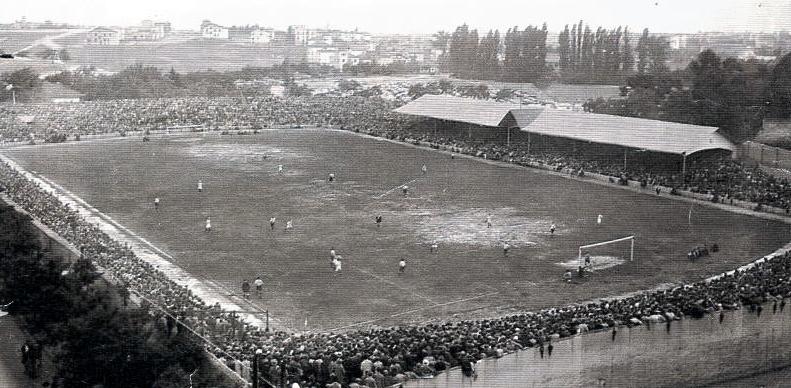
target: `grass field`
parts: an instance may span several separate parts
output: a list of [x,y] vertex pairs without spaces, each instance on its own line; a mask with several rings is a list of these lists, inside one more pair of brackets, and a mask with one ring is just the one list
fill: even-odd
[[0,30],[0,52],[4,52],[13,53],[35,43],[36,41],[49,36],[55,36],[69,30],[53,29],[44,29],[42,30]]
[[[194,276],[238,290],[242,279],[262,275],[266,283],[263,297],[254,302],[293,329],[317,330],[326,330],[361,323],[385,325],[450,318],[476,318],[576,302],[650,288],[661,284],[694,280],[735,267],[774,250],[788,240],[788,225],[696,205],[682,202],[564,178],[533,170],[492,164],[335,131],[301,129],[267,131],[251,136],[187,135],[154,139],[149,143],[126,139],[14,148],[1,151],[28,169],[55,181],[173,256],[176,263]],[[598,271],[585,281],[568,284],[561,281],[562,263],[574,259],[579,245],[636,234],[635,261],[621,261],[628,251],[626,244],[594,255],[615,256],[612,267]],[[721,246],[721,252],[692,263],[685,256],[693,246],[714,242]],[[331,247],[344,257],[343,272],[332,273],[329,257]],[[398,274],[396,262],[403,257],[409,262],[405,274]],[[508,241],[513,247],[508,257],[502,256],[501,241]],[[408,182],[411,189],[406,198],[396,187]],[[212,217],[213,232],[203,230],[205,217]],[[278,217],[275,231],[269,230],[268,218]],[[430,242],[438,241],[439,253],[429,253]],[[153,197],[162,198],[159,212],[153,208]],[[559,230],[551,237],[547,228],[554,222]],[[385,220],[379,229],[374,222],[377,213]],[[293,219],[294,229],[286,232],[283,225]],[[338,178],[331,184],[325,179],[330,171]],[[203,194],[196,191],[199,178],[204,184]],[[493,228],[486,228],[485,217],[491,216]],[[425,177],[419,170],[424,163],[429,169]],[[598,213],[605,218],[601,225],[595,224]]]
[[167,41],[150,43],[113,45],[109,46],[83,44],[71,45],[67,48],[72,58],[71,62],[86,66],[92,66],[109,71],[119,71],[133,64],[140,63],[150,66],[155,66],[164,71],[168,71],[171,67],[180,72],[204,71],[208,69],[219,71],[237,70],[246,66],[265,67],[282,63],[285,58],[293,59],[296,54],[294,49],[260,44],[255,45],[233,42],[198,39],[191,39],[184,41]]

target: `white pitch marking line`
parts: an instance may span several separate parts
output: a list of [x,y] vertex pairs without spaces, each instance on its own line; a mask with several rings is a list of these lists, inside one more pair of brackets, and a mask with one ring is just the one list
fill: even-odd
[[[183,285],[187,287],[206,282],[202,282],[173,263],[173,257],[157,247],[149,241],[133,232],[86,202],[82,199],[68,190],[42,175],[26,172],[36,178],[49,185],[82,207],[94,216],[100,218],[114,227],[124,232],[138,241],[142,242],[145,246],[164,258],[168,258],[165,264],[177,270],[178,274],[170,272],[169,277],[180,280],[184,283]],[[277,322],[286,327],[281,321],[275,318],[270,315],[270,320]],[[228,292],[224,287],[220,286],[223,291]],[[210,282],[215,285],[220,285],[215,282]],[[253,303],[253,306],[260,308]],[[164,263],[155,263],[159,265]],[[254,317],[256,321],[259,318]]]
[[401,316],[424,310],[456,304],[499,294],[499,290],[498,292],[492,292],[478,295],[467,298],[432,305],[414,309],[405,311],[380,318],[359,322],[344,326],[328,330],[323,330],[329,332],[341,330],[349,328],[368,324],[387,319]]
[[378,196],[377,199],[381,199],[383,198],[392,192],[403,187],[405,185],[411,184],[412,183],[420,179],[421,178],[416,178],[409,181],[395,187]]
[[400,289],[408,292],[413,295],[431,303],[436,303],[435,301],[421,294],[415,292],[407,288],[403,287],[398,284],[388,280],[384,278],[369,271],[354,267],[354,269],[359,272],[366,274],[378,280]]

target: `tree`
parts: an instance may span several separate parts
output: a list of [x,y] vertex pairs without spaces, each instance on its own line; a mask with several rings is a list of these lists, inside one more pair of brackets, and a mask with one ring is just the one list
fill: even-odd
[[39,75],[31,67],[27,67],[8,73],[3,73],[0,77],[0,85],[12,85],[12,90],[7,90],[5,86],[0,91],[4,100],[12,100],[12,91],[15,95],[17,101],[26,101],[30,100],[34,90],[41,85],[42,81],[39,79]]
[[564,72],[568,70],[569,68],[571,58],[570,45],[570,33],[568,23],[558,37],[558,43],[559,65],[560,70]]
[[464,66],[465,68],[467,58],[470,54],[467,48],[468,42],[469,29],[467,25],[465,24],[458,27],[451,36],[449,47],[448,59],[449,63],[449,70],[454,74],[459,74],[465,71]]
[[503,65],[503,71],[504,73],[502,78],[506,81],[519,81],[521,46],[521,35],[516,26],[515,26],[506,32],[505,41],[505,47]]
[[772,71],[768,84],[768,91],[767,95],[768,99],[768,113],[770,117],[779,118],[791,118],[791,52],[779,60]]
[[638,57],[637,68],[637,72],[642,74],[646,71],[648,63],[649,43],[650,45],[649,38],[650,40],[648,28],[645,28],[641,36],[638,41],[637,47]]
[[719,101],[719,95],[723,80],[723,72],[721,60],[719,56],[711,50],[707,49],[700,53],[688,66],[688,70],[693,76],[693,97],[698,100],[703,99],[708,99],[714,101]]
[[64,48],[63,48],[58,51],[58,56],[61,61],[67,61],[71,60],[71,57],[69,52]]
[[448,70],[449,63],[448,52],[449,45],[451,38],[451,34],[445,31],[439,31],[434,34],[431,44],[433,49],[441,50],[441,53],[438,59],[440,68],[446,71]]
[[634,56],[630,42],[629,31],[627,26],[623,33],[623,47],[621,63],[622,63],[621,70],[625,73],[629,73],[633,71],[634,67]]
[[667,62],[668,59],[669,43],[664,37],[652,37],[649,41],[649,66],[647,70],[649,72],[655,74],[668,71]]

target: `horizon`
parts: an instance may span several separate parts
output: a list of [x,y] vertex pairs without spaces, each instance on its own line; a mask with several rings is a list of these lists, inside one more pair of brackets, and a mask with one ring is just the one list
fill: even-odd
[[[594,2],[572,0],[523,2],[510,0],[489,1],[484,5],[472,0],[457,1],[441,0],[429,2],[413,0],[384,0],[375,4],[361,0],[343,0],[321,3],[309,0],[271,1],[266,3],[241,0],[227,0],[221,4],[204,0],[166,3],[144,0],[134,2],[79,0],[66,3],[55,0],[42,0],[4,5],[6,18],[0,19],[0,23],[12,23],[24,17],[31,22],[51,22],[87,26],[130,26],[139,24],[143,20],[169,21],[176,30],[199,30],[200,21],[207,19],[224,26],[258,25],[283,30],[290,25],[304,25],[310,28],[330,28],[351,31],[356,29],[374,34],[430,35],[439,31],[453,32],[457,26],[464,24],[480,31],[497,30],[504,31],[515,26],[540,25],[546,23],[549,31],[556,32],[580,20],[593,27],[613,28],[617,26],[629,26],[634,33],[647,27],[651,33],[691,33],[720,32],[729,33],[752,32],[772,33],[791,30],[791,4],[791,0],[740,0],[684,2],[680,0],[650,1],[605,0]],[[506,7],[514,12],[502,12]],[[377,15],[389,15],[383,19]]]

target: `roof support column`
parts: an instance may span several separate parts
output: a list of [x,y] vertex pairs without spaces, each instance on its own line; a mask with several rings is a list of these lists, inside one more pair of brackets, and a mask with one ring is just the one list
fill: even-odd
[[627,156],[628,148],[625,148],[624,151],[624,160],[623,169],[626,170],[627,164]]
[[530,132],[527,132],[528,134],[527,152],[527,154],[530,154],[531,140]]
[[687,156],[686,152],[682,152],[682,180],[686,179],[685,178],[686,170],[686,162]]

